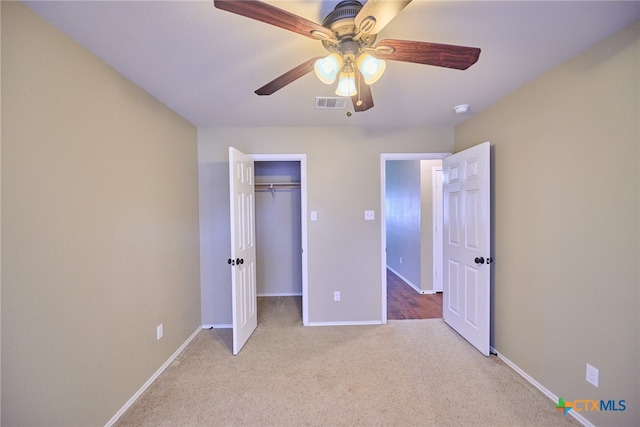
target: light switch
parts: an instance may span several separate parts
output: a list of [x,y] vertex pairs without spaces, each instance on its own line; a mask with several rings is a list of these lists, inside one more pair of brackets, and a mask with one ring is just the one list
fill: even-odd
[[372,210],[366,210],[365,213],[365,220],[375,220],[375,212]]
[[317,211],[311,211],[310,213],[310,217],[311,221],[317,221]]

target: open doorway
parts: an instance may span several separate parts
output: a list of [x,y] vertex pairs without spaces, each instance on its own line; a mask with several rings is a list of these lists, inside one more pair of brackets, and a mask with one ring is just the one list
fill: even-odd
[[302,323],[307,324],[308,313],[307,308],[307,297],[306,215],[306,157],[302,155],[263,155],[255,154],[250,156],[254,159],[255,194],[256,260],[256,291],[258,299],[258,309],[273,306],[275,301],[293,300],[300,310]]
[[442,318],[442,160],[447,154],[409,154],[398,153],[381,155],[382,195],[382,231],[383,251],[382,255],[383,309],[383,319],[409,319]]
[[293,296],[302,296],[301,206],[300,171],[300,163],[296,161],[256,161],[255,165],[256,255],[256,284],[258,297]]

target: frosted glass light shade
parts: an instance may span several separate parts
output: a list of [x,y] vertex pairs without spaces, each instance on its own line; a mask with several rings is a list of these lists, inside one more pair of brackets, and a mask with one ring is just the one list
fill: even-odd
[[381,77],[385,70],[386,66],[386,61],[378,59],[367,53],[363,53],[357,58],[356,64],[362,75],[364,79],[365,84],[370,85],[374,83]]
[[336,95],[341,96],[352,96],[357,94],[355,82],[355,74],[352,72],[349,73],[345,72],[341,72],[340,75],[336,91],[335,90]]
[[319,80],[326,84],[330,84],[334,83],[339,72],[342,66],[343,61],[341,56],[336,53],[332,53],[326,57],[317,60],[314,65],[314,70]]

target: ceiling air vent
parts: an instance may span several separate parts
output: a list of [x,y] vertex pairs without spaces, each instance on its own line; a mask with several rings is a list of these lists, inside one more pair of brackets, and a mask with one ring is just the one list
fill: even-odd
[[327,110],[345,109],[347,105],[348,98],[344,97],[316,97],[316,109]]

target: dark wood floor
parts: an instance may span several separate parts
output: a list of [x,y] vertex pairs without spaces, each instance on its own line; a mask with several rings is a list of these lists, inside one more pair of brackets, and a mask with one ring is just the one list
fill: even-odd
[[425,295],[417,292],[387,268],[387,318],[391,320],[394,319],[419,319],[442,318],[442,293],[430,294]]

